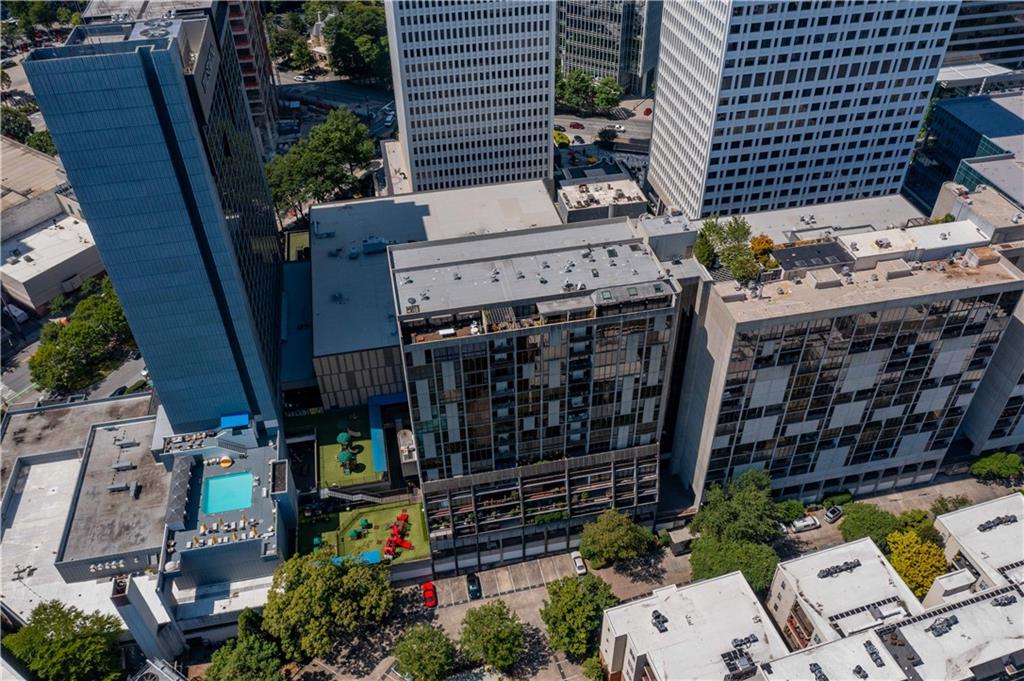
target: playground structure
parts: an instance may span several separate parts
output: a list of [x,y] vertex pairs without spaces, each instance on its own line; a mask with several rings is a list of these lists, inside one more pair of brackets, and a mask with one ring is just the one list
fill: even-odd
[[396,521],[390,525],[391,532],[385,542],[383,555],[386,560],[390,560],[396,557],[396,548],[400,548],[404,550],[410,550],[414,547],[409,541],[405,539],[405,535],[409,527],[409,514],[403,510],[396,518]]

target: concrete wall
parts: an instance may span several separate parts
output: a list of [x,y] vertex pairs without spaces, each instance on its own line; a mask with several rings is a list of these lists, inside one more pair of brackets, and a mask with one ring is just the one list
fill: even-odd
[[57,197],[55,190],[50,190],[18,205],[5,209],[0,217],[2,224],[3,237],[5,240],[24,232],[44,221],[48,220],[64,212],[63,208]]
[[67,259],[48,268],[40,270],[36,275],[24,281],[18,281],[5,272],[1,272],[3,288],[12,298],[23,306],[40,314],[45,310],[50,300],[59,294],[65,294],[78,289],[84,281],[105,271],[97,246],[91,243],[88,247]]

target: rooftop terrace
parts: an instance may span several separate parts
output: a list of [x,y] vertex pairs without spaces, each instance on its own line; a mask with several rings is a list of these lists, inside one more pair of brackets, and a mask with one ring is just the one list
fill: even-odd
[[598,178],[593,181],[570,185],[562,185],[557,192],[565,205],[571,210],[623,204],[645,203],[646,199],[638,185],[631,179],[618,179],[607,181]]

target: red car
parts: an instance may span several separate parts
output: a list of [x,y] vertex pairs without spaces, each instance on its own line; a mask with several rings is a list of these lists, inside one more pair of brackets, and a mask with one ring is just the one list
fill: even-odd
[[653,109],[649,107],[645,109],[643,113],[644,116],[650,116],[652,113]]
[[574,129],[584,129],[585,126],[582,123],[573,121],[569,124],[569,128]]
[[435,588],[432,582],[428,581],[423,584],[421,588],[423,597],[424,605],[427,608],[434,608],[437,606],[437,602]]

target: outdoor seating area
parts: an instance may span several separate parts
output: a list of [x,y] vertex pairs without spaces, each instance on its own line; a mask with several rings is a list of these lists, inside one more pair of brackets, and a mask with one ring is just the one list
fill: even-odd
[[316,429],[318,454],[317,469],[317,479],[320,487],[341,487],[370,484],[384,479],[385,471],[378,468],[375,455],[368,407],[353,407],[314,415],[289,418],[287,426],[288,430],[311,426]]
[[323,552],[337,559],[353,558],[372,563],[400,563],[427,558],[430,554],[425,519],[422,508],[412,502],[401,502],[364,507],[339,513],[328,514],[301,522],[299,530],[299,550],[304,553],[311,552]]

